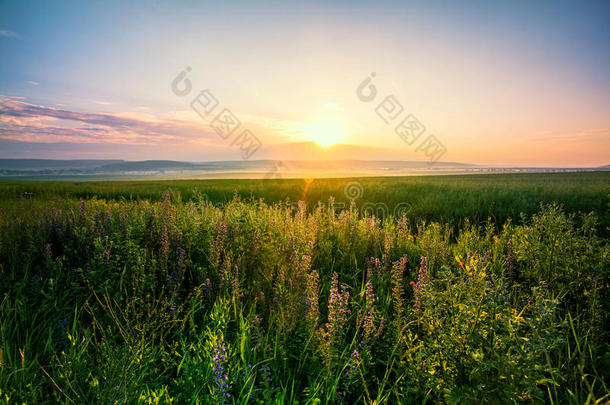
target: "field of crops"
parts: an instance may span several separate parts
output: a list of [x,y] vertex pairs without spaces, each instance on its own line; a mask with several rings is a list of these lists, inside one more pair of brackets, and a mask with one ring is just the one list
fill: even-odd
[[343,179],[208,180],[79,182],[0,182],[0,403],[130,404],[295,403],[605,403],[609,400],[610,340],[610,248],[610,173],[527,174]]

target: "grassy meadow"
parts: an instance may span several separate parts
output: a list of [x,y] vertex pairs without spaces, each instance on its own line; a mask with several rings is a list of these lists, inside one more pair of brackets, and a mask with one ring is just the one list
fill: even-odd
[[608,403],[609,397],[610,333],[608,314],[610,307],[610,172],[518,174],[327,179],[94,181],[90,182],[0,181],[0,403],[124,404],[415,403],[548,403],[559,404]]

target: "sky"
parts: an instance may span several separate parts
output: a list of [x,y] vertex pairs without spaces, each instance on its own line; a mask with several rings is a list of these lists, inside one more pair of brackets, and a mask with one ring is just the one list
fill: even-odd
[[0,158],[107,159],[208,161],[212,160],[346,158],[386,160],[448,161],[492,165],[591,167],[610,164],[610,1],[369,1],[327,1],[314,2],[250,1],[219,2],[171,1],[129,2],[95,1],[0,1]]

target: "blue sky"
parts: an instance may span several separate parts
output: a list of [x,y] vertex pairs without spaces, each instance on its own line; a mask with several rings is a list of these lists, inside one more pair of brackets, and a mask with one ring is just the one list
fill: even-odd
[[388,147],[388,152],[375,151],[374,158],[421,160],[375,113],[375,108],[356,99],[354,90],[370,72],[376,72],[376,85],[384,95],[392,94],[446,145],[446,160],[489,164],[596,165],[610,162],[610,2],[517,1],[415,2],[230,2],[144,2],[0,1],[0,144],[10,142],[10,156],[67,158],[88,157],[140,159],[161,158],[192,160],[237,159],[240,155],[188,106],[190,101],[172,94],[169,83],[188,65],[192,68],[189,78],[197,89],[207,88],[261,139],[260,158],[298,158],[300,142],[313,141],[325,146],[335,143]]

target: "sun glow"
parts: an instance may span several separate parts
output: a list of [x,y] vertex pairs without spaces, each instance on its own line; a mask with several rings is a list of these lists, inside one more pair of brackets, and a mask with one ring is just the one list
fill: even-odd
[[323,147],[328,147],[336,144],[345,142],[345,128],[342,119],[336,118],[327,118],[304,125],[303,132],[306,139],[315,143]]

